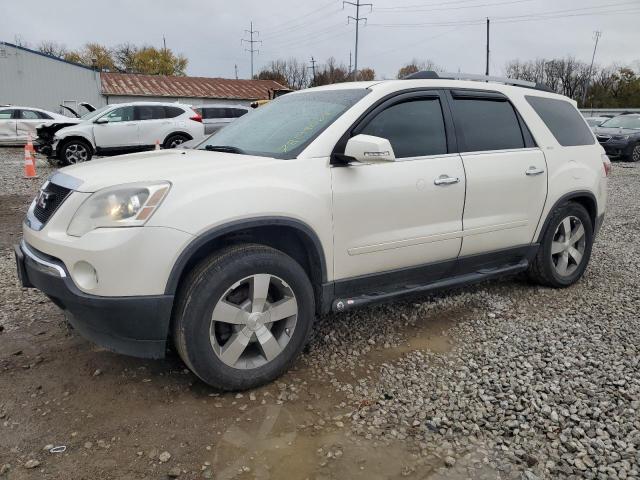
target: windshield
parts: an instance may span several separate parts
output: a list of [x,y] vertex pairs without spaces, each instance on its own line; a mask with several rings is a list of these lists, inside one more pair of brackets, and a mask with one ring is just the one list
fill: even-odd
[[604,122],[599,126],[605,128],[619,128],[636,129],[640,129],[640,115],[620,115]]
[[80,117],[83,121],[92,119],[93,118],[101,114],[111,107],[113,107],[113,105],[107,105],[103,107],[102,107],[91,112],[86,113]]
[[310,91],[285,95],[245,115],[219,131],[199,145],[198,149],[215,149],[219,147],[230,152],[287,159],[294,158],[315,138],[344,112],[367,94],[369,90],[360,88],[320,91]]

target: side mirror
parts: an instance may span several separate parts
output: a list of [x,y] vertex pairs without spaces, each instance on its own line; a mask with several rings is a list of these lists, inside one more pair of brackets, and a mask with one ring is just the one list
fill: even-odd
[[110,122],[106,119],[104,118],[100,118],[94,121],[95,124],[106,124]]
[[346,145],[344,155],[352,158],[359,162],[367,164],[392,162],[396,160],[394,152],[390,143],[387,139],[369,135],[359,134],[349,139]]

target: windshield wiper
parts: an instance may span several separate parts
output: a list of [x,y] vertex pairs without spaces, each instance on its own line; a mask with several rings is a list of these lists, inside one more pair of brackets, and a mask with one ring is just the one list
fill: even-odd
[[244,150],[241,149],[237,147],[232,146],[218,145],[206,145],[204,150],[211,151],[216,151],[229,153],[244,154]]

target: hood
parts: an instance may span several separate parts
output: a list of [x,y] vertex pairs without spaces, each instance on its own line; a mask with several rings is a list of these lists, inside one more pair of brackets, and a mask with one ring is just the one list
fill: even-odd
[[640,135],[640,130],[636,129],[622,128],[616,128],[618,127],[613,128],[595,127],[593,131],[597,134],[614,135]]
[[89,162],[70,166],[58,171],[67,178],[66,182],[74,185],[76,191],[93,192],[109,186],[128,183],[166,180],[174,184],[182,184],[207,181],[217,182],[228,176],[236,177],[249,171],[254,171],[258,166],[267,167],[275,163],[287,161],[264,157],[198,150],[167,150],[137,153],[93,160]]

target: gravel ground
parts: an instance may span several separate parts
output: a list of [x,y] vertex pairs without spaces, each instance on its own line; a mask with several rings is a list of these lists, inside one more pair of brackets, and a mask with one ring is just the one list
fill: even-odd
[[[19,238],[19,220],[39,183],[18,178],[21,150],[0,150],[0,399],[0,479],[45,478],[192,478],[398,478],[433,479],[640,478],[640,333],[639,308],[640,224],[634,208],[640,200],[640,170],[633,165],[614,164],[607,218],[595,245],[589,269],[580,283],[563,291],[534,287],[522,277],[323,318],[310,348],[292,371],[273,384],[241,395],[213,393],[188,372],[174,355],[158,363],[131,359],[99,350],[68,330],[61,313],[40,293],[20,289],[16,284],[10,245]],[[52,454],[42,448],[62,444],[68,447],[65,453]],[[49,170],[38,169],[42,179]]]

